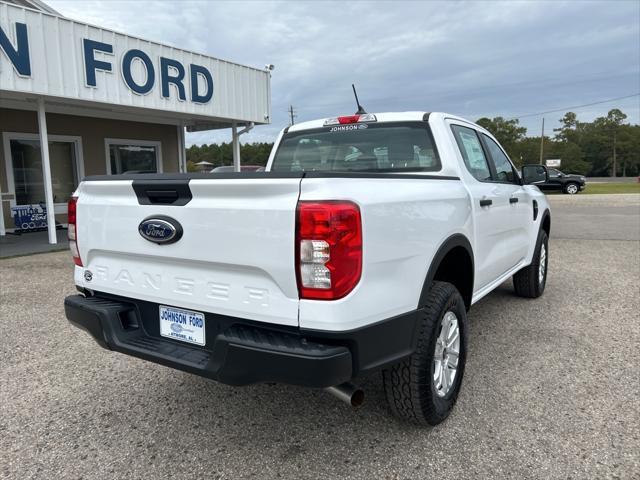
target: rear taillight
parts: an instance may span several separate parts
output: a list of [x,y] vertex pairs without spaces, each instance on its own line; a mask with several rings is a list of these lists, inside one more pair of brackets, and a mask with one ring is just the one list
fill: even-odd
[[297,214],[296,252],[298,285],[300,297],[304,299],[315,299],[332,300],[342,298],[352,291],[360,279],[362,268],[362,231],[360,211],[356,204],[346,201],[303,201],[298,203]]
[[77,226],[76,217],[77,219],[76,211],[77,201],[77,197],[72,197],[68,202],[68,231],[69,247],[75,264],[79,266],[83,266],[82,260],[81,260],[78,248],[77,239]]

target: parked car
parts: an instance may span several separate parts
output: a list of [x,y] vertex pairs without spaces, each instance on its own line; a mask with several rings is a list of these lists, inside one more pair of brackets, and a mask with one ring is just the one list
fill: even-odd
[[[257,165],[241,165],[240,170],[242,172],[261,172],[265,171],[265,167]],[[234,166],[220,166],[212,169],[209,173],[227,173],[234,172]]]
[[468,352],[469,330],[467,313],[471,306],[512,277],[516,295],[534,299],[545,292],[549,257],[550,210],[544,194],[533,184],[548,181],[545,166],[523,166],[522,177],[494,137],[482,127],[450,114],[409,112],[351,115],[296,124],[283,130],[271,153],[266,172],[258,176],[239,173],[205,178],[197,174],[95,176],[84,179],[69,204],[69,240],[75,266],[75,282],[81,293],[64,299],[67,319],[88,331],[102,347],[233,385],[272,381],[325,389],[354,406],[362,402],[363,392],[353,384],[366,374],[382,372],[387,400],[394,415],[413,423],[437,425],[450,414],[460,391]]
[[561,191],[566,194],[576,194],[585,189],[586,187],[586,177],[580,175],[566,174],[554,168],[548,168],[548,181],[538,185],[541,190],[548,191]]

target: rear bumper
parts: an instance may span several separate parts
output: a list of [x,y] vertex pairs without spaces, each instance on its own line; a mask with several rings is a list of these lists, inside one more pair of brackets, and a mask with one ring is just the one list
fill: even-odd
[[73,295],[65,299],[66,316],[72,324],[88,332],[102,347],[232,385],[244,385],[262,382],[275,382],[322,388],[341,384],[359,375],[397,361],[409,355],[415,349],[417,316],[414,312],[355,331],[337,333],[333,332],[303,331],[296,328],[279,327],[225,316],[206,313],[206,344],[203,348],[159,336],[158,305],[154,303],[103,295],[88,297]]

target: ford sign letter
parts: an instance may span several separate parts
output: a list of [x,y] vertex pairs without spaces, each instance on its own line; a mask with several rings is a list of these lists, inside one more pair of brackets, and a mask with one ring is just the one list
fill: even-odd
[[141,236],[151,242],[159,244],[168,244],[177,242],[182,236],[183,230],[178,221],[170,217],[164,216],[153,216],[145,219],[140,223],[138,229]]

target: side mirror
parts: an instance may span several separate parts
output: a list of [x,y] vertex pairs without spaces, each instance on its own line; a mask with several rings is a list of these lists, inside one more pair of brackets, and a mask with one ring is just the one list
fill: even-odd
[[544,183],[548,181],[548,171],[546,167],[542,165],[526,165],[522,167],[522,178],[524,184],[539,184]]

